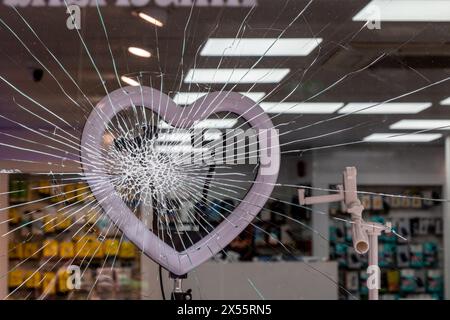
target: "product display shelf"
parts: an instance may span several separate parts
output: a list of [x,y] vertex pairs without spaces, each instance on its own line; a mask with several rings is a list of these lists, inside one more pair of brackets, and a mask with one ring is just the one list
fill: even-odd
[[9,174],[9,208],[8,255],[9,259],[8,278],[9,299],[140,299],[140,266],[139,255],[134,245],[125,239],[122,235],[99,210],[95,203],[88,187],[75,176],[59,175],[52,177],[27,174]]
[[[431,199],[440,199],[442,194],[442,188],[437,186],[359,186],[360,191],[370,191],[365,194],[360,194],[360,199],[365,208],[364,215],[365,219],[382,223],[391,222],[394,230],[397,234],[382,234],[379,238],[379,264],[381,271],[381,280],[380,299],[443,299],[443,211],[442,204]],[[339,219],[350,220],[341,211],[339,205],[330,207],[330,259],[338,261],[339,269],[339,282],[346,290],[340,290],[340,299],[367,299],[367,257],[358,255],[353,248],[351,238],[351,225]],[[398,197],[383,196],[376,193],[403,195]]]
[[298,205],[298,197],[294,189],[286,191],[275,188],[274,193],[276,198],[281,195],[290,201],[269,200],[249,227],[226,248],[227,254],[223,255],[223,259],[254,261],[302,261],[304,257],[308,257],[312,255],[312,234],[308,228],[311,228],[311,211]]

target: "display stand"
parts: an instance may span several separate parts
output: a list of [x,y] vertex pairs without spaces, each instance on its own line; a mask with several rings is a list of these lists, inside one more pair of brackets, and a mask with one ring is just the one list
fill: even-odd
[[393,230],[390,223],[383,224],[372,222],[367,222],[363,220],[362,213],[364,209],[357,195],[357,185],[356,181],[357,171],[355,167],[347,167],[343,173],[343,184],[338,186],[338,194],[308,197],[305,197],[305,189],[298,189],[299,199],[300,205],[309,205],[321,203],[341,202],[343,207],[343,211],[351,215],[353,245],[356,252],[361,255],[368,252],[369,256],[369,270],[373,272],[369,278],[367,284],[369,291],[369,300],[378,300],[379,296],[380,273],[378,265],[378,238],[382,232],[389,233]]

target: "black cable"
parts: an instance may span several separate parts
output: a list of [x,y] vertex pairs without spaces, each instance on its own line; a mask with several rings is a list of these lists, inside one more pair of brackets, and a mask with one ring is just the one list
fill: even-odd
[[166,300],[164,288],[162,276],[162,268],[159,264],[159,276],[160,288],[162,296],[162,299],[165,300]]

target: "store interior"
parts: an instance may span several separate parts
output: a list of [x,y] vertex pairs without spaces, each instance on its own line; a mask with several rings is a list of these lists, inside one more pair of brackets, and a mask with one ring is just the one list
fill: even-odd
[[[83,158],[82,149],[112,150],[106,163],[116,170],[126,154],[135,152],[128,125],[135,125],[145,133],[149,123],[165,134],[175,128],[164,126],[156,112],[133,105],[135,113],[117,114],[107,124],[103,144],[95,147],[81,140],[91,115],[110,99],[110,93],[128,86],[154,88],[185,109],[216,91],[240,93],[269,118],[278,131],[280,163],[273,189],[243,230],[188,273],[182,288],[195,300],[222,299],[252,300],[267,299],[369,300],[368,277],[369,253],[359,254],[354,247],[353,219],[343,201],[304,204],[299,197],[301,189],[307,197],[339,194],[345,168],[356,167],[357,196],[363,208],[363,220],[390,228],[378,236],[379,300],[419,299],[440,301],[450,297],[450,204],[450,119],[450,59],[450,1],[391,0],[357,0],[127,1],[74,1],[70,11],[64,1],[3,1],[0,5],[0,239],[0,298],[14,300],[44,299],[55,300],[169,300],[179,279],[138,243],[141,233],[125,234],[122,225],[115,222],[99,197]],[[177,171],[177,157],[168,155],[152,169],[138,161],[116,174],[130,179],[115,189],[126,207],[151,233],[179,252],[219,230],[247,199],[261,164],[183,166]],[[203,131],[251,127],[252,119],[234,121],[236,115],[221,113],[210,117],[220,125],[202,127]],[[175,171],[162,171],[160,165],[175,164]],[[256,69],[265,69],[267,74],[249,76]],[[172,199],[162,204],[166,191]],[[166,145],[173,148],[176,141],[170,140]],[[235,70],[244,72],[236,80]],[[186,145],[195,144],[189,137]]]

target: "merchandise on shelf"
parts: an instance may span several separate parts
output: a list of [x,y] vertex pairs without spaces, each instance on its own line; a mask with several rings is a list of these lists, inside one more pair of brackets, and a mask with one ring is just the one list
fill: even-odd
[[391,270],[387,271],[387,288],[388,292],[398,292],[400,289],[400,271],[396,270]]
[[442,294],[443,292],[443,285],[444,279],[443,275],[442,270],[436,270],[431,269],[427,270],[427,282],[426,280],[427,286],[427,292],[431,293]]
[[346,289],[352,292],[358,292],[359,288],[359,272],[357,271],[350,271],[345,273],[345,285]]
[[422,244],[413,244],[411,245],[410,246],[410,266],[414,268],[421,268],[424,266],[423,253],[423,248]]
[[396,252],[397,263],[397,267],[402,268],[409,268],[410,264],[410,254],[408,245],[398,245],[396,249],[397,253]]
[[[440,253],[442,249],[442,218],[438,202],[434,202],[431,198],[439,198],[438,187],[431,188],[415,187],[404,189],[400,187],[384,187],[378,186],[369,189],[370,194],[361,194],[360,199],[365,208],[364,214],[368,220],[382,224],[392,222],[394,232],[387,234],[383,233],[379,237],[379,266],[381,270],[381,282],[380,299],[410,299],[416,297],[437,298],[442,297],[442,263]],[[339,266],[339,274],[345,275],[339,278],[341,284],[353,293],[354,285],[352,281],[352,272],[359,270],[359,296],[366,299],[368,293],[366,284],[367,274],[367,255],[356,255],[351,247],[350,226],[340,219],[340,210],[331,205],[330,210],[330,258],[337,261]],[[384,196],[372,194],[376,192],[398,194],[399,196]],[[345,215],[341,218],[346,219]]]
[[425,266],[428,267],[436,267],[438,264],[438,253],[437,244],[434,242],[429,242],[431,241],[423,243],[423,261]]
[[391,268],[395,267],[395,256],[396,244],[394,243],[381,243],[383,244],[379,244],[379,267],[382,268]]
[[[121,235],[116,228],[112,227],[110,221],[103,219],[87,202],[92,195],[87,185],[83,183],[61,183],[56,180],[47,180],[28,175],[21,175],[20,179],[10,176],[10,187],[18,192],[11,193],[10,204],[33,200],[40,200],[33,203],[12,208],[8,211],[10,230],[8,248],[8,254],[10,269],[8,273],[8,286],[13,293],[10,298],[29,298],[66,299],[69,292],[72,298],[84,299],[96,291],[96,278],[91,276],[100,265],[105,270],[110,269],[114,270],[118,284],[114,286],[114,298],[137,298],[141,295],[139,287],[132,284],[132,276],[139,276],[140,265],[138,252],[130,242],[124,240],[121,246]],[[67,268],[71,264],[81,269],[81,288],[76,290],[69,289],[67,280],[72,280]],[[105,230],[113,230],[110,236]],[[105,260],[108,254],[111,259]],[[62,195],[61,190],[67,193]],[[26,190],[22,191],[24,185]]]

